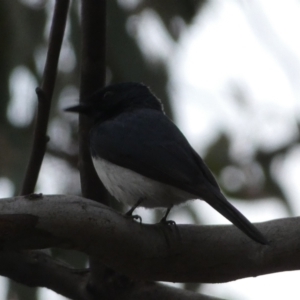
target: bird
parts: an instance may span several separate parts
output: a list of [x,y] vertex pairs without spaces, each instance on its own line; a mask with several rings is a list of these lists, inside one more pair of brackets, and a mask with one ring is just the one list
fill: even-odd
[[131,207],[127,215],[132,215],[133,211],[139,206],[147,208],[165,208],[166,212],[161,222],[168,223],[167,217],[172,207],[184,203],[189,200],[201,199],[206,202],[253,240],[264,245],[269,243],[263,234],[241,213],[226,199],[213,175],[198,153],[194,150],[184,135],[165,113],[161,102],[145,84],[137,82],[123,82],[109,85],[98,90],[77,105],[65,109],[65,111],[82,114],[90,118],[92,124],[89,134],[89,147],[95,170],[108,192],[121,202]]

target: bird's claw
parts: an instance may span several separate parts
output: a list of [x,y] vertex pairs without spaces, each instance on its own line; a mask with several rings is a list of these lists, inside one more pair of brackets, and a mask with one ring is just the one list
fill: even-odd
[[141,225],[142,223],[142,219],[139,215],[135,215],[125,214],[126,217],[131,219],[135,221],[137,221],[137,219],[140,223]]
[[165,219],[167,218],[163,217],[160,222],[160,224],[172,226],[176,226],[176,222],[171,220],[167,220]]

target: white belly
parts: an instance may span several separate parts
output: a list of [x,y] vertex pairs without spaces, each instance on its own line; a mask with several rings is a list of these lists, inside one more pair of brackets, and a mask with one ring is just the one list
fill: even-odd
[[153,180],[128,169],[118,166],[100,158],[93,158],[93,162],[97,173],[107,190],[119,201],[130,206],[132,206],[136,204],[138,200],[142,198],[143,200],[140,206],[149,208],[160,207],[165,207],[167,208],[195,198],[190,194],[181,190],[166,184]]

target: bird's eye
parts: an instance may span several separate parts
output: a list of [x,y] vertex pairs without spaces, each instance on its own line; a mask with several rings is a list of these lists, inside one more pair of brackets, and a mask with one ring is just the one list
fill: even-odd
[[109,91],[108,91],[104,93],[103,98],[103,99],[107,99],[111,98],[114,94],[113,92]]

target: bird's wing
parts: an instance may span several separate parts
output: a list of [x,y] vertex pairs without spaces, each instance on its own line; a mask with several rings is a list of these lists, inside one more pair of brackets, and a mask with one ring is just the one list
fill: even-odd
[[113,119],[97,125],[92,129],[90,138],[92,155],[101,157],[113,163],[136,172],[150,178],[182,189],[186,191],[199,196],[199,190],[202,184],[204,190],[207,183],[208,184],[219,190],[218,185],[213,176],[200,157],[192,148],[184,136],[172,121],[160,112],[144,109],[137,114],[131,113],[124,113]]

